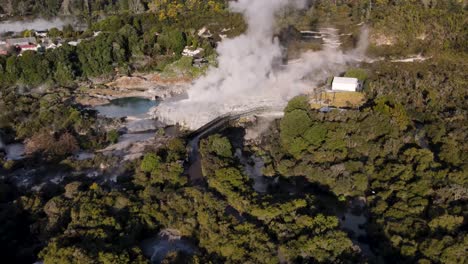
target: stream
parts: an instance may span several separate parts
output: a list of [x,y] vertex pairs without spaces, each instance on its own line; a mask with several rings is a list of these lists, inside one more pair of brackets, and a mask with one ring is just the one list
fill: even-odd
[[15,161],[23,159],[25,150],[25,145],[21,143],[15,143],[7,145],[6,145],[4,150],[6,154],[6,159]]
[[[157,130],[165,126],[157,121],[152,119],[148,112],[152,108],[160,102],[142,98],[129,97],[113,100],[108,104],[93,108],[100,115],[109,118],[125,118],[125,122],[121,126],[118,142],[101,150],[91,151],[82,150],[74,154],[70,159],[81,162],[95,159],[98,154],[102,154],[112,157],[119,157],[124,160],[131,160],[139,158],[143,155],[147,146],[156,144],[157,140],[155,136]],[[70,171],[70,168],[66,166],[56,166],[52,168],[47,166],[23,166],[2,177],[10,179],[18,187],[35,191],[39,191],[52,186],[61,184],[69,179],[75,179],[79,177],[93,178],[97,182],[115,184],[117,175],[123,174],[123,170],[117,163],[117,166],[109,166],[104,159],[98,168]],[[18,162],[28,162],[25,158],[25,144],[21,143],[13,143],[0,146],[0,151],[3,151],[6,160]],[[175,135],[174,129],[170,127],[166,129],[169,135]]]
[[196,136],[196,137],[189,141],[188,145],[189,159],[189,167],[187,172],[190,180],[193,184],[203,182],[203,175],[201,159],[201,155],[199,151],[199,146],[200,136]]

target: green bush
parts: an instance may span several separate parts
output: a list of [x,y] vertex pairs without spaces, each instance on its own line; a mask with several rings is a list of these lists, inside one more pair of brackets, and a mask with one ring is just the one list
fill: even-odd
[[291,137],[302,136],[306,131],[312,124],[312,121],[305,110],[294,110],[286,113],[284,117],[281,121],[281,130],[282,136]]
[[221,157],[227,158],[231,158],[233,155],[232,150],[232,146],[229,140],[226,138],[219,135],[213,135],[208,138],[208,150],[209,152],[214,153]]
[[143,159],[140,166],[141,170],[147,173],[152,173],[160,167],[161,163],[161,158],[155,154],[153,153],[148,153],[150,154],[146,154]]
[[304,135],[304,137],[311,145],[318,146],[325,140],[327,133],[327,129],[324,125],[320,124],[314,124],[313,126],[308,129],[307,130]]
[[163,33],[159,35],[158,40],[158,44],[168,53],[172,52],[176,54],[176,55],[180,55],[184,49],[187,43],[185,34],[182,32],[176,29],[168,28]]
[[113,144],[117,143],[119,138],[119,134],[117,130],[112,130],[108,132],[107,131],[106,139],[109,143]]
[[357,68],[352,68],[354,69],[350,69],[345,73],[345,77],[348,77],[355,78],[359,79],[359,81],[363,82],[368,78],[368,74],[367,74],[366,70]]
[[295,110],[302,110],[307,111],[310,109],[309,100],[308,96],[304,95],[299,96],[295,97],[289,101],[287,106],[285,109],[286,114]]

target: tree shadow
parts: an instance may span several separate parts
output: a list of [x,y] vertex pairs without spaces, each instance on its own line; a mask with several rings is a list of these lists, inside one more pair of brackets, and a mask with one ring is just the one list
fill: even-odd
[[[269,191],[270,193],[286,195],[297,198],[302,198],[312,194],[313,203],[315,207],[313,211],[326,215],[339,217],[340,223],[340,228],[348,234],[355,244],[358,244],[362,251],[363,261],[370,263],[410,263],[414,260],[401,255],[397,248],[392,245],[388,237],[384,236],[384,227],[376,222],[376,218],[369,209],[370,204],[366,203],[364,207],[358,210],[353,206],[353,199],[342,200],[332,192],[328,186],[322,184],[311,182],[305,177],[293,177],[287,178],[283,177],[279,177],[276,184]],[[365,223],[361,223],[350,225],[348,221],[352,224],[358,216],[366,218]]]

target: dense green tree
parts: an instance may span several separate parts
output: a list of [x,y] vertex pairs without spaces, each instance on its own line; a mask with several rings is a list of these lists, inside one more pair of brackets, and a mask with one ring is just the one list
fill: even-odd
[[312,126],[305,132],[304,137],[310,145],[319,146],[325,139],[327,135],[327,128],[320,124],[315,124]]
[[160,168],[161,158],[155,154],[151,153],[145,155],[141,164],[141,170],[145,172],[150,173],[154,172]]
[[170,53],[181,54],[187,43],[185,34],[176,29],[168,28],[167,27],[158,37],[158,44],[167,52],[165,53]]
[[207,148],[206,150],[210,153],[214,153],[219,156],[225,158],[231,158],[233,155],[232,150],[232,146],[228,139],[219,135],[213,135],[208,138],[207,144]]
[[128,50],[125,50],[126,45],[123,38],[115,34],[100,34],[95,41],[82,43],[78,47],[78,56],[82,67],[83,73],[87,76],[97,76],[102,74],[109,73],[116,67],[126,62],[128,57]]

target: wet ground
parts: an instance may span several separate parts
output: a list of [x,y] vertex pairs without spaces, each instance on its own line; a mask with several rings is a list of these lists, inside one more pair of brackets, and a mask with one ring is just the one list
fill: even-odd
[[20,143],[16,143],[14,144],[6,145],[4,150],[6,154],[6,159],[9,160],[19,160],[23,159],[25,150],[25,148],[24,144]]
[[[116,177],[123,172],[119,162],[115,162],[114,158],[125,160],[132,160],[141,157],[144,153],[147,146],[157,144],[157,139],[164,136],[157,137],[157,130],[164,127],[164,125],[152,119],[148,113],[152,107],[156,106],[159,102],[143,98],[136,98],[132,97],[113,100],[110,104],[96,107],[100,115],[112,118],[125,118],[127,122],[124,122],[119,130],[121,133],[117,143],[109,146],[104,149],[96,151],[81,151],[74,154],[70,159],[77,162],[82,162],[89,161],[91,165],[94,159],[101,154],[102,163],[100,160],[96,168],[88,168],[81,170],[76,170],[69,167],[60,165],[56,166],[51,166],[44,164],[26,164],[16,169],[7,175],[1,175],[12,181],[20,188],[31,189],[34,191],[39,191],[49,186],[60,185],[70,179],[78,177],[94,178],[96,182],[104,183],[105,182],[112,184],[116,182]],[[21,142],[4,146],[5,159],[20,162],[29,162],[28,160],[20,161],[25,159],[24,151],[26,147]],[[168,127],[165,134],[171,136],[177,135],[178,131],[175,127]],[[107,164],[105,160],[109,160],[110,157],[110,163],[115,163],[116,166]],[[102,155],[109,157],[103,159]]]
[[257,193],[267,193],[269,187],[271,183],[263,174],[263,170],[265,165],[265,163],[262,158],[254,155],[250,155],[242,152],[242,150],[238,148],[235,153],[235,156],[239,159],[240,163],[244,166],[244,173],[250,177],[254,181],[253,188]]
[[197,251],[197,247],[190,241],[180,236],[178,230],[164,229],[155,237],[144,241],[142,244],[143,254],[150,259],[150,264],[158,264],[162,262],[168,253],[173,252],[181,252],[188,255],[193,255]]

